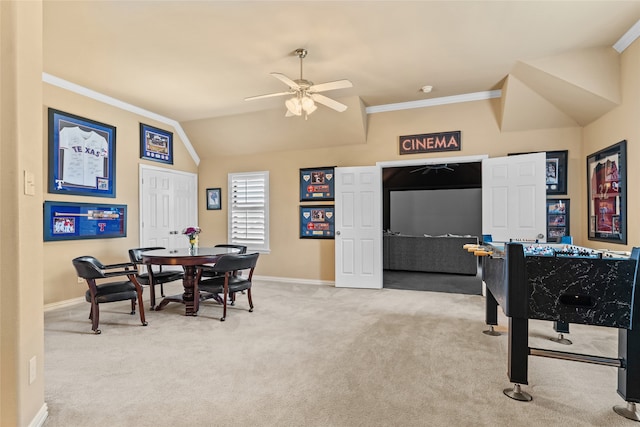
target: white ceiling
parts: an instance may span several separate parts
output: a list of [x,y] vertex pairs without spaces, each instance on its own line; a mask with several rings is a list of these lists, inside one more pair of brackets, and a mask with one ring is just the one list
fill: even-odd
[[[44,72],[179,122],[200,154],[217,141],[202,141],[200,130],[236,116],[249,118],[285,116],[284,97],[245,101],[245,97],[287,90],[285,85],[268,74],[278,71],[294,79],[299,77],[299,63],[292,51],[303,46],[309,53],[304,62],[304,77],[316,83],[349,78],[355,87],[323,93],[356,108],[399,103],[500,89],[504,80],[519,62],[529,62],[582,49],[613,46],[640,17],[640,1],[229,1],[44,1]],[[307,121],[358,120],[359,113],[350,116],[321,107]],[[433,91],[427,95],[418,90],[425,85],[433,85]],[[301,117],[293,117],[285,121],[304,121]]]

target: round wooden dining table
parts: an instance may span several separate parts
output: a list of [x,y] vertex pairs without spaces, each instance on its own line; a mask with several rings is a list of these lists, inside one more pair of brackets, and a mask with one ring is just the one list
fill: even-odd
[[197,283],[197,265],[214,264],[222,255],[238,253],[240,251],[236,248],[216,247],[203,247],[191,249],[187,248],[171,249],[162,249],[146,251],[141,254],[142,262],[148,265],[151,278],[153,274],[151,270],[151,265],[179,265],[183,267],[184,271],[183,283],[184,293],[180,295],[170,296],[165,297],[155,309],[160,310],[170,302],[180,302],[185,304],[185,316],[196,316],[199,308],[199,296],[194,296]]

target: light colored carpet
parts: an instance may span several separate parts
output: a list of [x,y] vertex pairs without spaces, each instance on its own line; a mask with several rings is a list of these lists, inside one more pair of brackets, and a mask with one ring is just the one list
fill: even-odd
[[[50,412],[45,427],[136,426],[363,426],[638,426],[614,413],[611,406],[625,404],[616,392],[616,368],[542,358],[529,357],[529,385],[522,388],[535,398],[527,404],[504,397],[502,390],[511,386],[507,377],[507,336],[493,337],[485,335],[483,296],[385,289],[381,290],[338,289],[333,287],[256,281],[254,285],[255,312],[249,314],[245,296],[239,296],[237,306],[229,310],[226,322],[220,322],[221,307],[211,301],[202,305],[198,317],[184,317],[184,306],[173,302],[160,312],[147,311],[148,327],[141,327],[138,318],[127,315],[128,302],[106,304],[101,308],[101,335],[91,334],[87,303],[45,313],[45,398]],[[555,335],[551,322],[530,321],[530,346],[617,357],[617,333],[614,329],[572,325],[570,348],[547,340]],[[169,292],[180,290],[179,284],[169,284]]]

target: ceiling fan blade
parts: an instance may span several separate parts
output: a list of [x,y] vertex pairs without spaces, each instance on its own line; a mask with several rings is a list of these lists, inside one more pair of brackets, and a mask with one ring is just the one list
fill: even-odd
[[314,101],[324,105],[337,111],[342,112],[346,110],[347,106],[323,95],[314,93],[309,95]]
[[313,92],[319,92],[333,90],[353,87],[353,83],[348,80],[345,79],[329,82],[313,85],[309,87],[308,91]]
[[300,90],[300,86],[293,80],[283,74],[274,72],[269,74],[273,75],[272,76],[280,80],[291,88],[296,90]]
[[254,96],[245,98],[244,100],[246,101],[260,99],[272,97],[288,95],[296,93],[293,91],[288,91],[286,92],[282,92],[269,94]]

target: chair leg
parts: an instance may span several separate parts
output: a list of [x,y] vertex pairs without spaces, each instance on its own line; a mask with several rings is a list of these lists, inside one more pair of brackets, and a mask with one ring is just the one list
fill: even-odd
[[92,320],[92,329],[95,335],[96,334],[100,334],[101,330],[98,328],[99,324],[99,306],[96,302],[92,302],[91,313],[90,317]]
[[[138,285],[136,288],[137,295],[137,299],[139,302],[139,313],[141,322],[143,326],[147,326],[148,324],[145,319],[144,304],[142,297],[142,287]],[[135,299],[132,299],[132,305],[135,306]]]
[[161,292],[161,296],[164,297],[165,297],[163,286],[163,283],[161,283],[160,286]]
[[227,304],[228,292],[228,288],[225,286],[223,298],[223,315],[221,319],[220,318],[221,321],[225,321],[227,310]]
[[253,312],[253,308],[254,308],[252,300],[251,292],[251,288],[250,287],[247,291],[248,300],[249,304],[250,307],[249,312]]
[[135,298],[132,298],[131,301],[131,310],[130,314],[133,315],[135,314],[136,308],[136,302]]
[[149,286],[150,292],[150,300],[151,310],[155,310],[156,301],[155,300],[155,286],[154,284],[150,284]]

